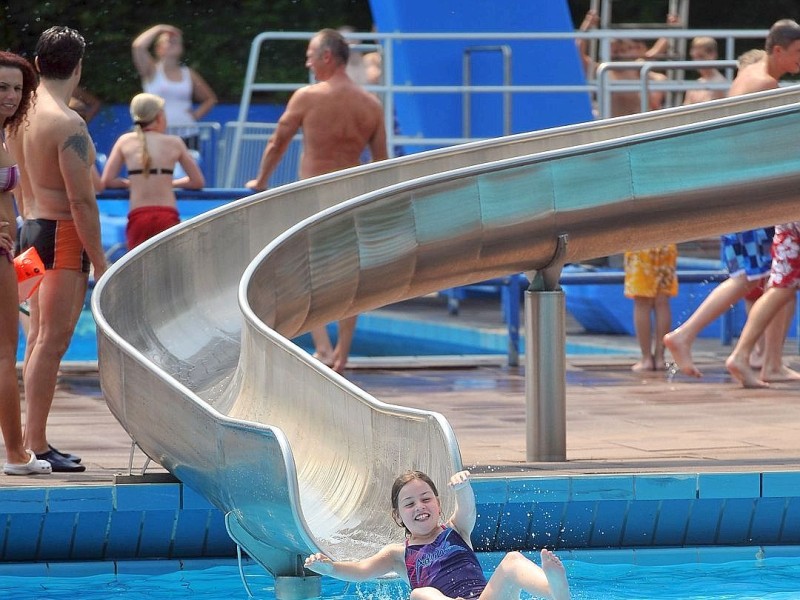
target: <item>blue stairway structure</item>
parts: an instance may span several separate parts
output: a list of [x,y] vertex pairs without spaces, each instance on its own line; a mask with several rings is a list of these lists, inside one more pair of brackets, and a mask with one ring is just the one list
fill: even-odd
[[[505,0],[500,3],[483,0],[371,0],[371,8],[377,31],[384,33],[401,32],[405,34],[441,32],[462,34],[458,39],[404,40],[394,47],[394,84],[401,85],[412,81],[415,86],[465,85],[465,67],[470,71],[469,82],[474,86],[505,85],[582,85],[586,83],[575,41],[568,39],[538,40],[509,39],[499,36],[495,39],[464,39],[464,34],[499,32],[509,33],[568,32],[574,29],[566,0],[531,1],[527,0]],[[504,119],[504,94],[500,92],[434,94],[415,91],[396,94],[396,112],[402,135],[447,138],[461,137],[465,127],[465,100],[469,109],[467,128],[473,137],[492,137],[588,121],[592,119],[589,93],[559,92],[509,92],[510,122],[506,131]],[[504,82],[504,66],[508,66],[510,81]]]

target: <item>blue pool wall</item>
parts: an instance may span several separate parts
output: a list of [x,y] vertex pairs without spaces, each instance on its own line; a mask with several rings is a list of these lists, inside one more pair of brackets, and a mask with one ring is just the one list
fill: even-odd
[[[636,336],[633,321],[633,299],[624,297],[624,284],[593,284],[563,285],[566,299],[566,308],[588,334],[603,334]],[[716,286],[717,282],[705,283],[680,283],[678,296],[670,299],[673,327],[678,327],[688,319]],[[746,311],[744,301],[739,301],[730,308],[731,327],[730,334],[735,337],[740,334],[746,320]],[[723,319],[716,319],[700,331],[698,338],[723,338]],[[790,336],[796,336],[796,323],[792,322]]]
[[[472,540],[477,551],[531,550],[545,547],[560,551],[614,549],[655,549],[772,546],[788,547],[800,544],[800,472],[755,473],[639,474],[606,476],[476,477],[472,480],[477,500],[478,517]],[[191,559],[235,556],[235,546],[226,534],[222,512],[179,482],[40,488],[0,488],[0,518],[4,519],[1,562],[96,561],[143,559]]]
[[[511,84],[516,85],[585,85],[585,78],[579,55],[573,40],[512,40],[500,38],[488,40],[404,40],[394,45],[394,83],[398,85],[463,85],[463,56],[468,47],[508,45],[511,50]],[[402,0],[371,0],[370,5],[377,30],[382,33],[471,32],[566,32],[575,30],[566,0],[531,1],[527,0],[504,0],[500,10],[497,3],[480,0]],[[401,93],[394,98],[400,130],[403,135],[433,137],[462,137],[463,93]],[[591,102],[588,91],[579,93],[512,93],[511,134],[592,120]],[[472,117],[470,123],[472,135],[478,137],[503,136],[502,93],[476,93],[470,95]],[[503,85],[503,60],[498,52],[473,52],[471,84],[476,85]]]

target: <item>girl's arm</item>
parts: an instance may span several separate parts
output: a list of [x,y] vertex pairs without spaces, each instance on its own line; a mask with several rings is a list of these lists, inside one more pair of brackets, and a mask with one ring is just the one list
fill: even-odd
[[123,163],[123,159],[119,139],[113,147],[105,165],[101,179],[101,184],[104,188],[129,188],[129,180],[118,177],[120,171]]
[[204,187],[205,183],[204,177],[197,163],[188,150],[184,142],[176,136],[176,140],[180,143],[181,149],[178,161],[186,174],[186,176],[173,180],[172,184],[174,188],[195,189],[200,189]]
[[95,163],[91,164],[91,172],[92,180],[96,195],[104,191],[105,187],[102,181],[101,175]]
[[474,493],[471,487],[470,480],[471,474],[466,470],[454,474],[447,485],[455,492],[456,498],[456,508],[450,520],[452,527],[457,530],[463,539],[471,545],[470,538],[476,522],[476,506]]
[[402,544],[391,544],[386,546],[371,557],[356,561],[333,561],[328,557],[320,553],[314,554],[308,557],[305,562],[305,567],[317,573],[346,581],[357,582],[372,580],[394,571],[401,575],[405,575],[403,560],[404,548]]

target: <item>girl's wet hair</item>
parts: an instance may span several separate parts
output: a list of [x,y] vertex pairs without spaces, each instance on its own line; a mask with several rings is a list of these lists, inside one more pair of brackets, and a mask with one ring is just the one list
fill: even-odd
[[416,470],[409,470],[397,477],[394,482],[391,489],[391,496],[392,516],[395,522],[406,529],[406,533],[410,533],[402,522],[399,512],[399,495],[402,488],[411,481],[420,480],[429,485],[435,497],[438,499],[439,495],[435,485],[428,475],[423,472]]

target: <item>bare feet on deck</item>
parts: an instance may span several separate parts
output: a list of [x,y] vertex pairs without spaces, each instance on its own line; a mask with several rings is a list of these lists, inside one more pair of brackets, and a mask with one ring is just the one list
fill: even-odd
[[652,358],[650,359],[642,359],[633,365],[632,364],[631,370],[635,372],[649,372],[654,370],[654,364]]
[[761,380],[765,382],[783,382],[800,381],[800,373],[784,365],[777,371],[761,369]]
[[741,383],[744,388],[754,389],[755,388],[763,388],[770,387],[768,383],[758,378],[748,365],[749,361],[741,360],[737,357],[731,355],[726,361],[725,365],[731,375]]
[[699,378],[702,374],[693,363],[691,352],[691,344],[685,338],[679,328],[665,335],[663,339],[665,347],[669,350],[680,371],[686,375]]
[[567,581],[565,569],[559,558],[549,550],[543,549],[541,555],[542,568],[546,576],[551,593],[552,600],[568,600],[571,598],[568,581]]

